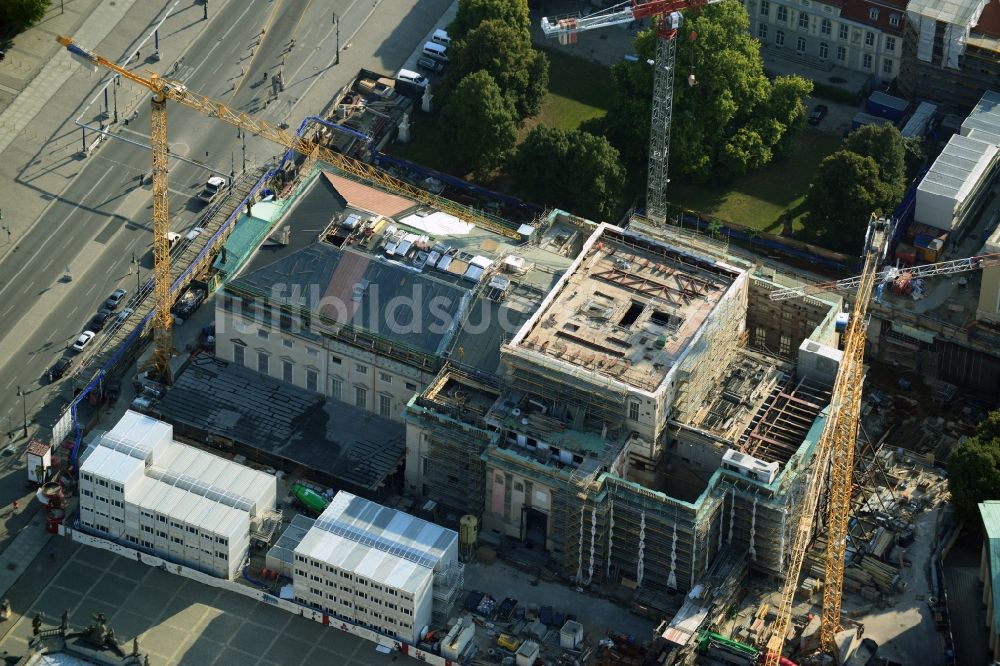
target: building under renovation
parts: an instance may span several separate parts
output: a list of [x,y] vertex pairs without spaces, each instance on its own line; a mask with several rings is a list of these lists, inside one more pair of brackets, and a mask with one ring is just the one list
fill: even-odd
[[531,316],[503,346],[496,376],[448,365],[407,407],[406,490],[457,510],[481,516],[484,531],[544,548],[565,576],[581,584],[609,580],[662,588],[688,590],[728,546],[748,554],[757,570],[782,573],[792,534],[792,509],[801,494],[805,470],[824,423],[832,382],[839,364],[835,326],[839,303],[812,298],[772,303],[766,295],[778,286],[703,253],[602,223],[589,237],[573,262]]

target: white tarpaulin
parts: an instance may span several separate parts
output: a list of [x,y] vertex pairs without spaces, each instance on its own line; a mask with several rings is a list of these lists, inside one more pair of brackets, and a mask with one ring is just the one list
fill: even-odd
[[925,62],[931,62],[934,38],[938,21],[947,24],[943,40],[942,66],[959,69],[959,59],[963,54],[970,29],[976,25],[988,0],[911,0],[906,8],[910,20],[918,26],[917,58]]
[[421,216],[414,214],[409,215],[399,220],[400,223],[433,236],[449,236],[469,234],[475,226],[470,223],[464,222],[455,216],[442,212],[435,212],[425,216]]

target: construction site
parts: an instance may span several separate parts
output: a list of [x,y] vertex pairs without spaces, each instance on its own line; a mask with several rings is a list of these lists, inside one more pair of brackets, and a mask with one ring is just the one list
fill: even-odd
[[[290,152],[257,183],[235,182],[227,199],[205,217],[210,233],[174,254],[191,265],[171,270],[166,235],[154,243],[156,317],[167,317],[173,297],[193,280],[216,295],[209,337],[182,354],[170,346],[170,321],[149,320],[91,359],[83,397],[137,356],[121,351],[152,329],[151,372],[138,373],[140,400],[132,408],[170,424],[185,443],[216,448],[310,491],[311,496],[282,486],[288,507],[319,497],[312,513],[324,512],[335,491],[348,491],[457,531],[458,571],[511,565],[560,589],[562,608],[540,597],[519,600],[470,576],[450,579],[446,607],[434,608],[432,625],[410,622],[392,648],[431,662],[550,663],[906,664],[951,650],[950,626],[940,570],[950,537],[938,520],[947,485],[934,463],[970,434],[996,397],[975,392],[992,382],[905,384],[896,365],[865,365],[866,338],[881,320],[880,359],[906,358],[910,338],[935,345],[888,302],[870,304],[893,231],[891,220],[871,219],[859,277],[805,289],[799,276],[661,222],[666,172],[650,168],[649,219],[634,215],[622,225],[597,223],[554,209],[523,223],[511,222],[395,178],[369,163],[386,132],[403,129],[412,100],[397,99],[393,79],[364,70],[320,118],[310,118],[295,136],[228,111],[191,92],[132,76],[155,93],[272,140]],[[590,626],[585,610],[571,609],[594,598],[614,601],[659,626],[651,635],[616,634],[614,622]],[[303,601],[281,596],[286,581],[272,564],[262,585],[246,573],[263,558],[260,552],[233,561],[232,581],[281,599],[292,610]],[[380,642],[385,633],[329,609],[322,592],[309,589],[311,617]],[[72,463],[86,446],[77,409],[81,396],[55,428],[54,443],[70,435]],[[991,340],[977,336],[968,353],[987,356]],[[277,547],[300,523],[254,547]],[[919,640],[899,642],[900,627],[918,629]],[[154,172],[154,192],[166,192],[166,171]],[[594,27],[637,17],[623,11]],[[550,30],[578,30],[577,24],[551,23]],[[946,363],[949,377],[969,359]]]

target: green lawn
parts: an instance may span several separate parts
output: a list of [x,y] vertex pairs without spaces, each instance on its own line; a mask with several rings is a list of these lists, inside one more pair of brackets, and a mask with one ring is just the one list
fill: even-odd
[[785,212],[791,210],[793,217],[793,228],[797,231],[802,228],[804,198],[821,159],[838,149],[841,137],[807,129],[801,137],[796,152],[787,158],[777,159],[762,170],[740,178],[724,188],[676,183],[671,183],[668,189],[668,199],[673,203],[726,221],[772,233],[780,233]]
[[[604,116],[607,112],[612,91],[610,69],[582,59],[546,49],[546,53],[550,60],[549,90],[538,115],[525,121],[518,132],[521,139],[536,125],[543,124],[569,130],[578,128],[582,124]],[[418,102],[411,117],[411,140],[409,144],[393,143],[387,147],[386,152],[422,165],[457,175],[453,170],[448,151],[449,141],[445,132],[441,132],[437,124],[437,110],[428,115],[420,111]],[[503,181],[490,184],[504,190]]]

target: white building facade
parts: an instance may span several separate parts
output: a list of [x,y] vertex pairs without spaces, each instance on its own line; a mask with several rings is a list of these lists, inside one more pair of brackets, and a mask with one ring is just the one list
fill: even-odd
[[340,491],[295,549],[293,584],[296,601],[334,616],[410,643],[418,642],[420,630],[431,623],[436,586],[447,580],[451,589],[461,587],[461,566],[458,561],[458,536],[457,532]]
[[902,37],[905,18],[905,3],[891,0],[744,0],[748,14],[751,35],[768,47],[787,50],[799,56],[807,56],[841,67],[871,75],[885,81],[892,80],[898,75],[902,49]]
[[235,578],[246,559],[254,526],[273,514],[277,490],[275,477],[174,441],[172,425],[129,410],[111,431],[99,437],[87,451],[80,469],[80,522],[83,529],[120,543],[225,579]]

